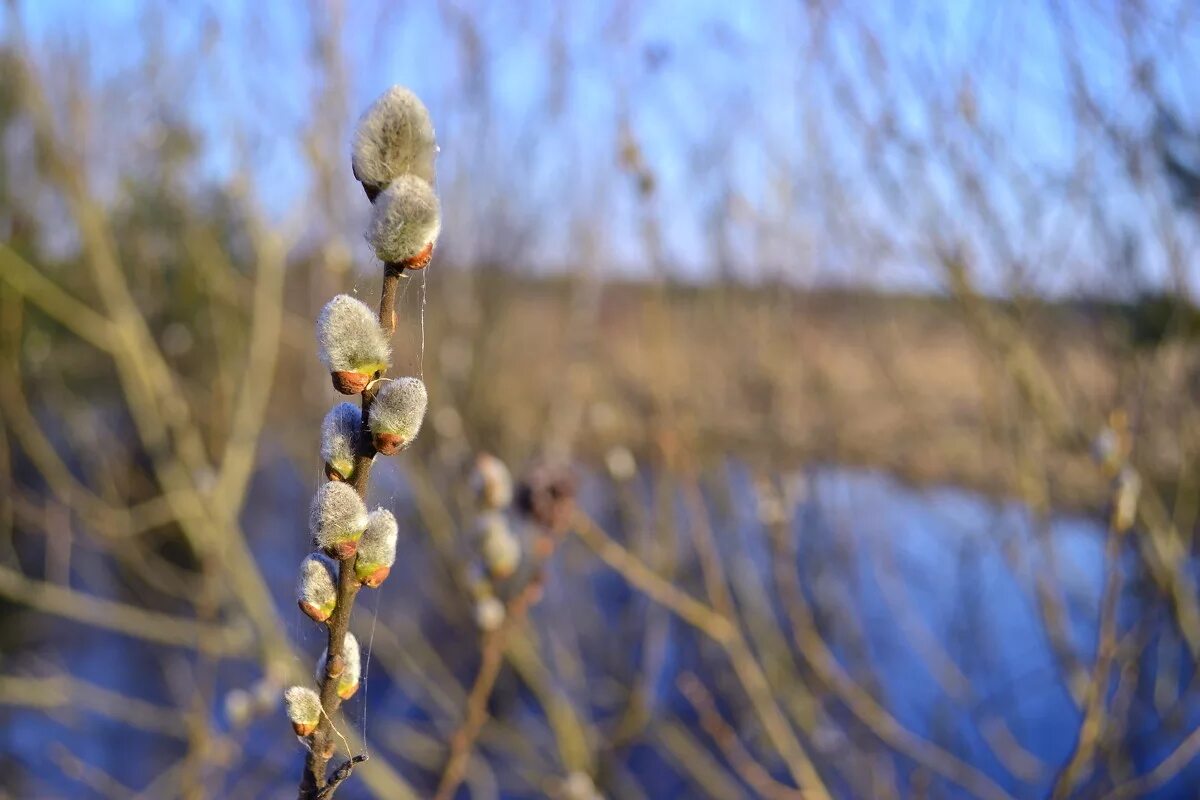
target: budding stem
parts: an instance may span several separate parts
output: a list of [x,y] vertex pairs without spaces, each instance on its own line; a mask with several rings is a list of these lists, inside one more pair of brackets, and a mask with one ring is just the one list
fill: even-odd
[[[360,588],[353,557],[338,562],[337,603],[328,621],[327,666],[320,683],[321,705],[325,710],[313,735],[312,746],[306,758],[305,770],[300,789],[300,796],[306,800],[314,799],[327,785],[327,765],[333,754],[332,719],[342,701],[337,692],[339,677],[344,668],[342,654],[354,600]],[[369,474],[375,452],[367,426],[370,406],[376,393],[377,383],[373,381],[362,390],[362,450],[356,457],[355,467],[350,484],[365,502],[369,481]],[[394,334],[397,287],[405,266],[388,264],[385,269],[379,308],[379,324],[389,338]]]
[[397,289],[400,278],[405,268],[403,264],[389,263],[385,265],[379,317],[380,326],[389,337],[394,334],[396,325],[395,318],[395,306]]

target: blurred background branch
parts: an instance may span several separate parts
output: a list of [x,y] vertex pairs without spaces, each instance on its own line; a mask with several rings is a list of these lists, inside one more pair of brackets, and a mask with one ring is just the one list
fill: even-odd
[[[1192,3],[903,4],[538,2],[515,9],[471,1],[79,5],[9,2],[0,29],[0,766],[11,796],[263,797],[294,783],[294,749],[281,733],[280,689],[308,677],[320,645],[293,606],[293,572],[307,548],[305,505],[321,475],[314,432],[332,397],[313,355],[312,322],[323,301],[344,287],[374,297],[381,273],[360,233],[367,213],[346,166],[354,113],[389,84],[405,83],[427,100],[443,146],[437,173],[445,226],[434,267],[399,283],[396,374],[422,375],[431,396],[425,431],[404,463],[380,464],[369,500],[396,513],[402,540],[394,577],[351,626],[364,648],[364,687],[333,721],[353,752],[371,752],[337,797],[431,796],[452,757],[462,772],[457,797],[906,797],[1185,796],[1198,779],[1200,609],[1197,585],[1200,196],[1200,17]],[[524,475],[544,460],[570,465],[580,484],[571,527],[545,565],[540,599],[492,647],[479,629],[470,568],[473,508],[468,466],[487,450]],[[485,653],[489,686],[475,695],[471,743],[452,748]],[[543,539],[516,531],[527,557]]]

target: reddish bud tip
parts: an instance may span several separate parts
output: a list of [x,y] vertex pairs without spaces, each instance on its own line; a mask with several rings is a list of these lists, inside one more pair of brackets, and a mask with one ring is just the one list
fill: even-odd
[[325,622],[331,615],[332,611],[327,611],[311,603],[302,600],[298,602],[299,607],[303,613],[316,622],[321,623]]
[[313,733],[318,725],[314,724],[309,724],[297,722],[293,722],[292,725],[293,729],[297,736],[306,737]]
[[434,248],[433,242],[429,242],[414,256],[400,263],[405,268],[416,271],[423,269],[430,263]]
[[344,540],[325,548],[325,553],[337,561],[344,561],[355,556],[358,544],[358,540]]
[[340,473],[329,463],[325,463],[324,470],[327,480],[343,482],[348,479]]
[[390,566],[381,566],[362,579],[362,585],[371,588],[376,588],[384,582],[390,573]]
[[363,373],[348,371],[331,372],[332,384],[338,392],[349,395],[362,393],[371,380],[371,376]]
[[359,687],[359,682],[348,685],[343,685],[339,684],[337,692],[338,696],[343,700],[348,700],[356,693]]
[[406,447],[407,443],[403,437],[397,434],[385,433],[376,433],[373,437],[373,442],[376,449],[380,454],[387,455],[392,455]]

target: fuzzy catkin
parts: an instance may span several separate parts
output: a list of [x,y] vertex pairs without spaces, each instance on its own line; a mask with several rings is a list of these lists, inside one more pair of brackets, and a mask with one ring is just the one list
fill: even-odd
[[331,616],[336,606],[336,580],[333,563],[326,557],[318,553],[312,553],[302,562],[297,590],[297,602],[303,612],[315,621],[324,622]]
[[436,243],[441,228],[441,215],[439,201],[430,184],[415,175],[402,175],[394,180],[376,200],[367,239],[378,259],[386,263],[405,263],[414,259]]
[[512,532],[504,515],[495,511],[480,513],[476,521],[477,542],[481,558],[488,573],[493,579],[502,580],[512,575],[520,565],[521,551],[520,542]]
[[321,430],[321,455],[326,466],[327,477],[338,480],[348,481],[352,477],[359,448],[359,441],[362,434],[362,412],[358,407],[350,403],[340,403],[332,408],[324,418]]
[[358,540],[368,524],[368,513],[362,500],[354,489],[346,483],[330,481],[322,485],[315,495],[310,512],[310,530],[314,546],[321,548],[339,560],[350,557],[355,552]]
[[319,722],[322,711],[319,695],[312,689],[296,685],[287,689],[284,694],[284,701],[287,714],[297,735],[306,736],[314,730]]
[[398,526],[394,515],[386,509],[379,508],[371,512],[367,527],[359,541],[355,565],[356,575],[363,584],[373,588],[377,587],[388,575],[395,560],[398,535]]
[[497,510],[505,508],[511,504],[513,496],[513,480],[508,467],[498,458],[487,453],[481,453],[477,457],[470,479],[470,486],[480,507],[486,510]]
[[[342,650],[343,670],[337,678],[337,695],[344,700],[348,699],[357,691],[361,674],[361,651],[357,640],[352,633],[347,632],[344,637]],[[324,678],[327,664],[328,650],[326,649],[319,660],[316,669],[315,676],[319,684]]]
[[421,100],[410,90],[401,86],[393,86],[377,99],[360,118],[355,133],[352,148],[352,168],[354,175],[364,186],[372,198],[390,183],[405,174],[412,174],[432,184],[434,177],[434,161],[437,151],[435,132],[428,112]]
[[331,372],[348,372],[370,374],[387,368],[390,354],[389,344],[374,312],[362,302],[346,294],[336,296],[324,306],[317,322],[317,336],[320,359]]
[[[418,434],[426,412],[428,401],[425,385],[420,379],[413,377],[405,377],[385,382],[374,400],[369,417],[369,426],[375,440],[377,449],[386,454],[408,446]],[[381,438],[394,443],[390,451],[385,447],[381,447]]]

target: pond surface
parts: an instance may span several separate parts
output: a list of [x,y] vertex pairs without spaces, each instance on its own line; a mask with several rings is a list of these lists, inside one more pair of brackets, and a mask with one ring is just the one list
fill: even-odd
[[[848,672],[874,693],[904,726],[980,768],[1017,797],[1043,797],[1072,749],[1080,717],[1047,634],[1035,587],[1039,575],[1047,579],[1065,611],[1064,635],[1086,668],[1093,659],[1105,531],[1095,520],[1060,515],[1039,530],[1023,507],[948,488],[915,490],[880,474],[824,468],[791,481],[792,527],[801,581],[826,640]],[[653,653],[644,632],[661,615],[578,543],[569,541],[556,561],[534,619],[539,628],[570,639],[588,661],[580,687],[567,681],[564,690],[602,728],[621,706],[602,687],[650,668],[654,714],[695,726],[695,716],[676,688],[678,675],[694,671],[718,694],[732,686],[719,653],[684,625],[671,618]],[[1157,599],[1138,596],[1133,561],[1126,553],[1127,590],[1120,605],[1122,632],[1136,627],[1150,645],[1131,687],[1129,721],[1122,748],[1133,776],[1157,765],[1200,720],[1187,660]],[[31,766],[65,749],[131,787],[142,788],[182,753],[179,742],[129,729],[85,712],[54,714],[9,708],[0,738],[0,757]],[[175,704],[187,685],[171,678],[186,671],[185,656],[74,624],[31,617],[39,629],[28,649],[6,659],[11,664],[53,664],[93,683],[154,702]],[[321,643],[291,606],[294,568],[303,555],[307,498],[317,478],[279,470],[257,481],[244,521],[267,577],[302,649],[316,651]],[[772,583],[772,556],[749,473],[731,465],[721,490],[706,492],[706,507],[740,609],[759,607],[785,636],[789,630]],[[418,630],[464,683],[471,673],[475,649],[464,611],[433,610],[441,574],[415,532],[406,559],[377,598],[378,622],[400,647]],[[396,724],[407,722],[433,738],[439,734],[420,686],[380,649],[369,677],[367,736],[418,785],[431,778],[403,760]],[[283,796],[298,772],[299,756],[278,712],[246,731],[229,780],[252,796]],[[662,750],[645,740],[612,756],[652,798],[705,796]],[[807,739],[818,759],[862,738],[865,730],[838,703],[829,703],[832,724]],[[585,480],[580,502],[619,539],[626,539],[611,484],[592,475]],[[80,784],[51,768],[36,785],[20,787],[20,797],[90,797]],[[517,682],[501,683],[493,710],[518,722],[537,708]],[[121,582],[84,558],[72,578],[77,588],[121,597]],[[224,693],[257,678],[252,669],[223,669],[211,712],[224,725]],[[392,472],[381,479],[374,500],[400,511],[413,505],[402,481]],[[1193,764],[1154,797],[1194,797],[1200,769]],[[686,589],[700,596],[703,585],[686,556],[680,564]],[[894,765],[907,797],[914,765],[897,756]],[[938,796],[964,796],[951,785],[935,783]],[[366,796],[351,782],[338,797]],[[795,688],[785,683],[771,687],[782,698]]]

